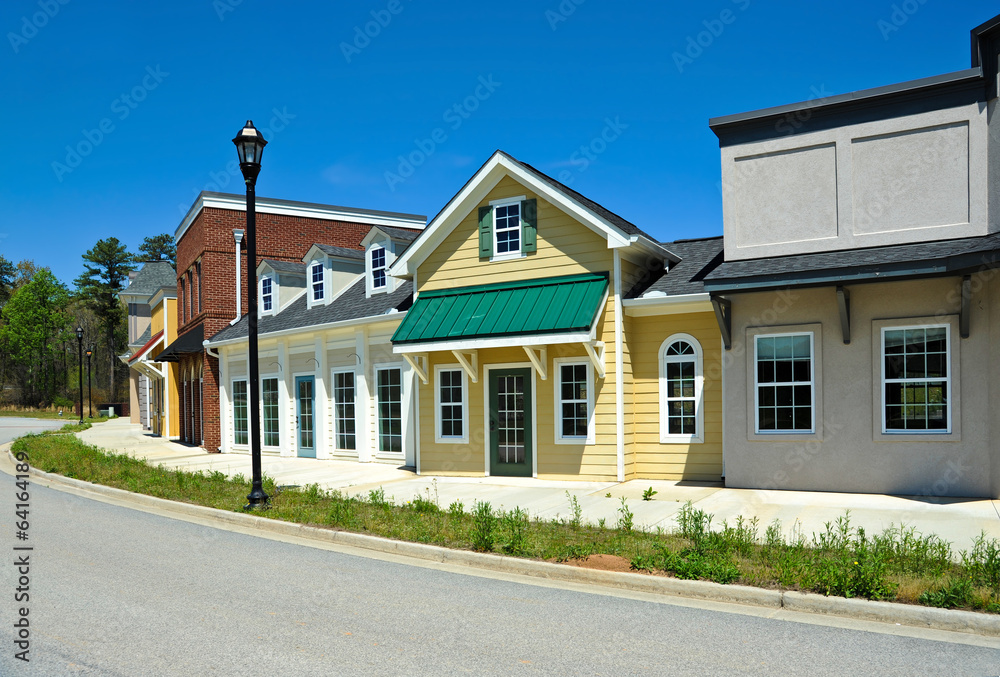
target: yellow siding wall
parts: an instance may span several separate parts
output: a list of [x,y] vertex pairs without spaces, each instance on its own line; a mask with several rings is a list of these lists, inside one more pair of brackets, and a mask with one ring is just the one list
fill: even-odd
[[[635,477],[653,479],[719,481],[722,473],[722,394],[721,369],[722,351],[720,335],[714,313],[706,312],[650,317],[627,317],[627,341],[631,348],[634,376],[634,413]],[[676,333],[686,333],[699,340],[704,356],[704,442],[699,444],[661,444],[659,440],[659,349],[664,340]]]
[[509,177],[503,178],[479,206],[485,206],[492,200],[523,195],[537,199],[538,214],[537,235],[537,251],[519,259],[494,262],[479,258],[478,208],[474,208],[431,254],[419,265],[417,275],[418,291],[438,289],[589,272],[612,272],[612,251],[608,249],[606,239],[575,220]]
[[[492,200],[523,195],[538,200],[537,251],[519,259],[495,262],[479,258],[478,209],[474,209],[417,269],[418,291],[592,272],[613,273],[613,254],[604,238],[508,176],[493,189],[480,206]],[[614,481],[617,477],[617,456],[615,418],[615,377],[614,304],[612,278],[609,298],[598,320],[597,340],[606,342],[606,379],[595,378],[595,445],[555,444],[554,358],[575,357],[589,361],[581,345],[548,346],[547,362],[548,380],[536,379],[535,403],[537,442],[537,474],[539,478]],[[480,349],[479,353],[479,383],[469,385],[470,433],[468,445],[435,444],[434,365],[458,363],[451,353],[431,353],[428,384],[419,386],[420,436],[420,472],[431,474],[483,476],[487,462],[484,401],[487,386],[484,366],[505,363],[531,364],[522,348]]]

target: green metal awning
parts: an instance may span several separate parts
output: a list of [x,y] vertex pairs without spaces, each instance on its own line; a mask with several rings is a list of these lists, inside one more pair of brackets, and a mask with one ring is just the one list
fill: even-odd
[[508,345],[539,344],[581,340],[589,337],[608,290],[609,276],[605,273],[557,277],[421,292],[392,338],[395,352],[402,353],[420,350],[446,350],[464,347],[488,347],[492,345]]

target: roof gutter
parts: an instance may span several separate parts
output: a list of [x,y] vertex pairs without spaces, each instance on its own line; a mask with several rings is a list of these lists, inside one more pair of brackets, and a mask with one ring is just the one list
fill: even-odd
[[641,297],[622,301],[625,314],[629,316],[641,316],[674,314],[690,312],[708,311],[712,310],[710,293],[698,293],[681,295]]

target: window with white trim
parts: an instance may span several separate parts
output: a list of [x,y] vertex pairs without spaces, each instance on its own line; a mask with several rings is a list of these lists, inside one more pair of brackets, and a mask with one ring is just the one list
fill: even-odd
[[372,290],[378,290],[385,289],[387,281],[386,274],[386,251],[384,247],[380,246],[375,246],[370,252],[372,276]]
[[703,354],[700,344],[694,337],[684,334],[670,336],[662,345],[659,352],[660,418],[660,438],[663,443],[696,442],[703,441]]
[[233,422],[234,444],[239,445],[246,445],[249,443],[248,434],[248,383],[246,379],[234,380],[232,384],[233,400]]
[[313,301],[323,300],[324,296],[324,281],[323,266],[322,262],[317,261],[312,264],[310,268],[310,277]]
[[376,369],[377,420],[378,428],[378,448],[380,452],[403,453],[402,436],[402,370],[398,367],[387,367]]
[[275,376],[261,379],[261,391],[263,415],[263,447],[280,447],[278,388],[278,380]]
[[556,374],[555,390],[556,394],[556,443],[584,443],[591,444],[595,442],[593,417],[594,413],[592,368],[589,362],[566,360],[561,358],[553,361]]
[[262,312],[271,312],[273,309],[273,286],[271,277],[263,277],[261,280],[261,306]]
[[356,450],[355,397],[355,375],[354,371],[333,372],[334,415],[336,450]]
[[493,256],[515,255],[521,252],[521,242],[520,201],[507,204],[497,205],[494,209],[494,226],[493,231],[494,243]]
[[796,334],[755,335],[755,401],[757,433],[814,432],[814,357],[813,333]]
[[906,432],[947,433],[951,431],[950,399],[951,382],[949,366],[950,358],[949,325],[882,328],[882,351],[883,433]]
[[436,441],[446,443],[463,443],[468,441],[468,405],[467,401],[468,391],[465,371],[459,367],[435,367],[435,381]]

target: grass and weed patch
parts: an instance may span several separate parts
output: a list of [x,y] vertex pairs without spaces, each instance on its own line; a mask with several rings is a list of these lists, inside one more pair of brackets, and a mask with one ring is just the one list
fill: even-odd
[[[760,586],[1000,613],[1000,542],[982,535],[967,550],[955,553],[950,544],[902,525],[873,536],[852,524],[849,512],[807,538],[796,523],[786,536],[777,520],[761,533],[757,518],[738,517],[734,523],[713,524],[713,516],[687,503],[680,509],[674,533],[639,529],[627,501],[621,500],[614,525],[584,523],[578,498],[567,492],[570,518],[540,521],[518,507],[508,511],[480,500],[467,507],[459,500],[442,509],[435,483],[421,494],[400,502],[380,488],[353,497],[341,491],[327,491],[315,484],[302,487],[279,487],[266,475],[263,488],[272,497],[269,518],[435,545],[562,562],[602,554],[626,558],[636,570],[667,573],[680,578]],[[45,471],[154,496],[234,511],[243,507],[251,482],[241,475],[230,478],[219,472],[188,472],[152,466],[140,460],[89,446],[74,436],[53,432],[27,436],[14,443],[13,452],[26,454],[31,465]]]

